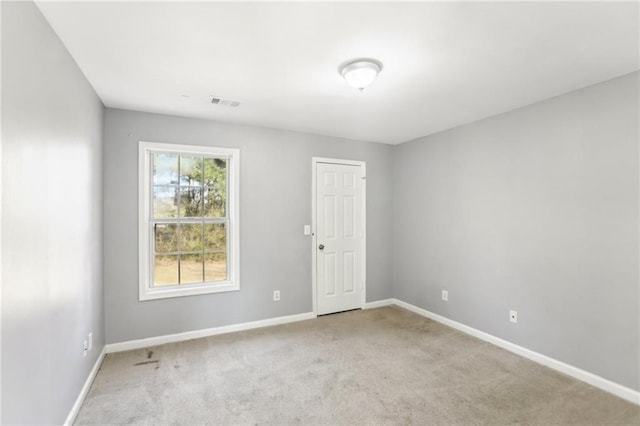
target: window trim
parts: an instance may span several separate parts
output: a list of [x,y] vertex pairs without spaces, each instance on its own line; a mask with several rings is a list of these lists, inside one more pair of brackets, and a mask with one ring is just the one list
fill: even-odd
[[[240,287],[239,240],[239,177],[240,149],[139,141],[138,164],[138,191],[139,277],[139,300],[143,301],[232,291],[238,291]],[[154,288],[151,284],[151,275],[153,256],[153,243],[151,233],[151,208],[153,193],[151,186],[152,173],[151,168],[151,154],[157,152],[213,156],[227,159],[227,206],[230,225],[228,230],[229,234],[227,245],[228,278],[226,281],[190,284],[182,284],[175,286]]]

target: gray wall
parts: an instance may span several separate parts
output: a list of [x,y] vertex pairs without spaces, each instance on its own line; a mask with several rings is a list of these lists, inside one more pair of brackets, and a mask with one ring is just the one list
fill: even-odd
[[[392,259],[391,146],[283,131],[113,109],[105,109],[105,299],[107,342],[117,342],[308,312],[312,311],[311,237],[303,235],[303,225],[311,223],[311,160],[314,155],[367,161],[367,300],[372,301],[391,297]],[[239,148],[241,152],[240,188],[241,286],[240,291],[138,302],[138,233],[137,184],[138,180],[137,153],[139,140]],[[281,290],[281,302],[272,302],[272,291]]]
[[[34,4],[2,2],[2,240],[2,424],[60,424],[66,419],[104,344],[104,324],[102,270],[102,159],[103,106],[84,76]],[[82,342],[92,330],[94,337],[94,349],[84,358]]]
[[[639,73],[635,73],[459,128],[400,145],[394,149],[394,297],[591,372],[636,390],[640,389],[639,352],[639,136]],[[508,322],[508,309],[518,310],[518,325]],[[441,301],[441,289],[449,290],[449,302]]]

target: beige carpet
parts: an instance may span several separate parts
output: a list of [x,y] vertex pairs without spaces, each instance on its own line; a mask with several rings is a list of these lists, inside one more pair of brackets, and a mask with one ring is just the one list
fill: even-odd
[[353,311],[301,322],[108,355],[77,418],[77,424],[169,424],[192,425],[206,424],[253,425],[364,425],[391,424],[410,425],[510,425],[515,424],[550,425],[640,425],[640,407],[489,344],[399,308],[387,307],[364,311]]

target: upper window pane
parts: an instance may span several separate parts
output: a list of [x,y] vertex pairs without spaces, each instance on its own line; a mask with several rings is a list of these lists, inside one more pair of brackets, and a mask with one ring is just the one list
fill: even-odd
[[200,187],[180,187],[180,217],[202,217],[202,204],[203,206],[202,193],[203,189]]
[[226,192],[226,188],[210,188],[204,187],[204,217],[226,217],[226,205],[227,201]]
[[178,183],[178,155],[174,154],[156,153],[153,156],[153,185],[173,185]]
[[198,187],[202,186],[203,176],[203,157],[180,156],[180,185],[183,186]]
[[204,185],[211,187],[224,188],[226,187],[226,180],[227,162],[225,159],[213,158],[204,158]]
[[[190,218],[204,217],[211,218],[225,218],[227,214],[227,159],[187,155],[157,153],[153,155],[153,218],[175,218],[179,217]],[[173,185],[179,184],[179,188]]]
[[153,186],[153,217],[158,218],[172,218],[177,217],[178,209],[176,186]]

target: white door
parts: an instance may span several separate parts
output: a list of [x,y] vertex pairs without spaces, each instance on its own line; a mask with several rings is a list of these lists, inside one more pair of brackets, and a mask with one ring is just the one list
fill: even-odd
[[365,181],[364,164],[340,164],[316,162],[316,235],[315,242],[317,315],[343,311],[363,307],[365,286]]

